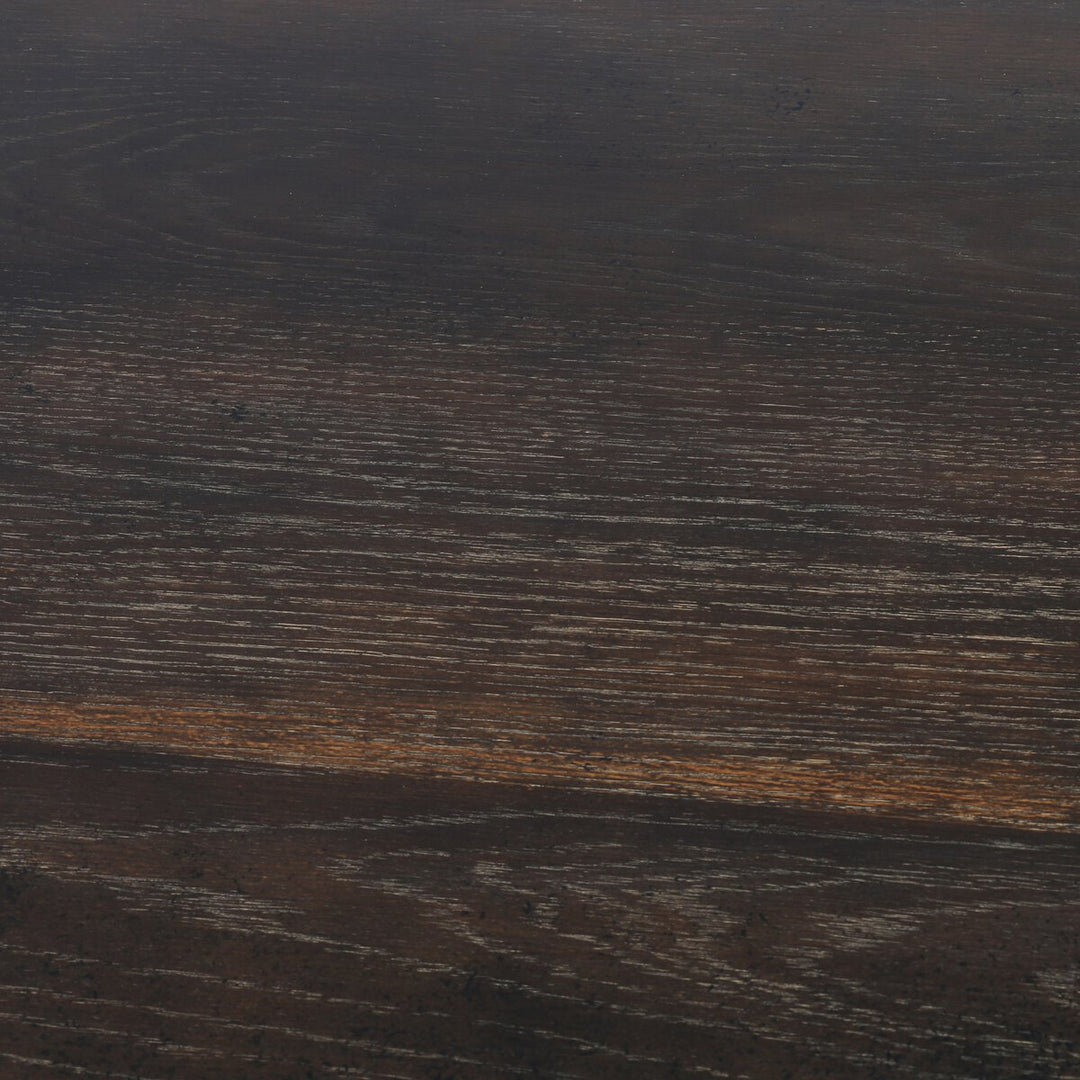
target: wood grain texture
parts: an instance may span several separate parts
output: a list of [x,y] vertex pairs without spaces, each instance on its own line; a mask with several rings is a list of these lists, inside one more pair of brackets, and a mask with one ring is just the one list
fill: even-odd
[[5,777],[0,867],[0,1077],[623,1076],[1076,1078],[1077,919],[1080,765],[1077,147],[1080,143],[1080,13],[1054,2],[838,1],[390,0],[5,0],[0,15],[0,752]]
[[13,747],[0,765],[8,805],[3,844],[34,868],[7,875],[4,936],[0,940],[0,1014],[7,1040],[0,1054],[14,1076],[109,1075],[235,1080],[251,1077],[699,1077],[1070,1076],[1078,1063],[1076,953],[1080,924],[1074,844],[1046,834],[964,826],[917,826],[852,815],[750,811],[711,801],[555,791],[500,785],[295,771],[112,752],[47,752],[33,744]]

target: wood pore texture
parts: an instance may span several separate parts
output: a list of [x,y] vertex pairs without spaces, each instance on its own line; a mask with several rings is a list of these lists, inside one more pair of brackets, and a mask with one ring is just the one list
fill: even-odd
[[1040,0],[6,0],[0,3],[0,1079],[5,1080],[510,1080],[1076,1080],[1080,1075],[1080,742],[1078,735],[1080,120],[1080,7]]

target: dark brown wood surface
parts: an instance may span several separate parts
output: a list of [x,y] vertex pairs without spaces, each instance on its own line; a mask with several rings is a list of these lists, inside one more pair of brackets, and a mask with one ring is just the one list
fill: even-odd
[[1050,2],[416,0],[4,0],[0,24],[0,1078],[454,1077],[1069,1078],[1080,1076],[1080,666],[1078,654],[1080,10]]

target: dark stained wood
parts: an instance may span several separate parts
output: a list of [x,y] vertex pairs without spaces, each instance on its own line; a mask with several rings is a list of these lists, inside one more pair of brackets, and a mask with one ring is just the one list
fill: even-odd
[[1075,846],[1055,835],[967,826],[918,826],[855,815],[752,811],[712,801],[564,792],[522,787],[273,769],[115,752],[54,752],[16,743],[0,765],[6,800],[5,845],[26,867],[6,875],[0,1015],[7,1039],[0,1055],[13,1076],[101,1075],[202,1078],[511,1076],[580,1077],[1069,1076],[1075,1069],[1077,907]]
[[0,1076],[251,1077],[928,1077],[1057,1078],[1080,1076],[1077,828],[1080,822],[1078,206],[1080,11],[1050,2],[415,0],[8,0],[0,14],[0,769]]

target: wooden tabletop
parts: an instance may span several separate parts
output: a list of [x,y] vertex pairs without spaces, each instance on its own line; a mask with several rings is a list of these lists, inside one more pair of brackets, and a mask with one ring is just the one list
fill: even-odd
[[1036,0],[723,0],[6,0],[0,27],[0,1078],[580,1078],[1074,1078],[1080,1074],[1080,659],[1077,634],[1079,561],[1080,10]]

